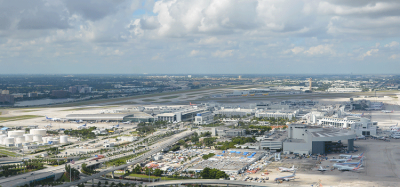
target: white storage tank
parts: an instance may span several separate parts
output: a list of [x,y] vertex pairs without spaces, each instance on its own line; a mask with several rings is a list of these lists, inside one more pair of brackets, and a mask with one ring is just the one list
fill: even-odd
[[42,136],[40,135],[34,135],[33,138],[34,143],[35,142],[40,142],[38,143],[42,142]]
[[37,135],[45,136],[47,131],[46,129],[31,129],[30,132],[30,134]]
[[42,142],[47,143],[48,139],[48,137],[42,137]]
[[24,133],[25,135],[25,131],[23,130],[18,130],[14,131],[9,131],[8,133],[8,137],[16,137],[23,136]]
[[32,142],[33,140],[33,136],[35,135],[29,134],[24,134],[25,140],[25,142]]
[[25,142],[25,137],[24,136],[20,136],[15,138],[15,142],[16,144],[20,144],[21,142],[21,144]]
[[61,144],[68,143],[68,136],[60,136],[60,142]]
[[15,141],[14,137],[7,137],[9,138],[5,138],[3,141],[4,145],[14,144],[14,139]]

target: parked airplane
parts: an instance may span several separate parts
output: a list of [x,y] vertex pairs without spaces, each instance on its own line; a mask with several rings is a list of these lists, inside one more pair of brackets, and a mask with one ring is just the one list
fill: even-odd
[[349,156],[351,157],[344,159],[330,159],[330,161],[335,162],[342,162],[351,161],[352,159],[352,155]]
[[278,169],[282,172],[292,172],[296,170],[298,168],[294,168],[294,164],[292,167],[292,168],[279,167]]
[[190,106],[196,106],[196,104],[192,104],[190,101]]
[[338,169],[340,171],[358,171],[360,168],[361,164],[360,162],[357,166],[353,166],[339,165],[334,164],[333,167]]
[[74,122],[78,123],[82,123],[84,121],[82,120],[78,120]]
[[46,119],[46,120],[57,121],[61,121],[61,118],[50,118],[46,116],[45,115]]
[[346,155],[342,154],[338,156],[341,157],[349,158],[352,157],[352,158],[361,159],[363,157],[364,153],[365,152],[362,153],[358,155]]
[[46,128],[51,128],[53,126],[50,124],[43,126]]
[[363,156],[360,160],[361,161],[355,162],[350,162],[338,163],[335,165],[356,165],[361,164],[362,166],[362,162],[364,158]]
[[278,177],[273,180],[278,182],[281,181],[288,181],[296,179],[295,178],[295,176],[296,170],[295,170],[292,175],[282,177]]
[[386,110],[382,110],[383,113],[393,113],[394,111],[395,110],[390,111]]
[[86,124],[85,122],[85,124],[77,127],[79,129],[83,129],[87,127]]
[[318,171],[324,172],[328,170],[326,169],[321,166],[320,167],[318,170]]
[[391,137],[392,138],[399,139],[400,137],[400,132],[398,131],[394,131],[396,132],[392,132]]
[[120,128],[119,125],[119,124],[112,126],[112,128]]
[[400,127],[393,127],[392,129],[391,127],[391,132],[396,132],[400,131]]
[[127,122],[123,122],[123,124],[130,124],[132,122],[130,121],[125,121]]

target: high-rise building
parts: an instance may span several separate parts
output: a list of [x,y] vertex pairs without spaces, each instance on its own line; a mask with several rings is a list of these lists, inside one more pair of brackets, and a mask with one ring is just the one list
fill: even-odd
[[69,92],[73,94],[77,93],[78,90],[76,86],[70,86],[69,88]]
[[9,94],[0,94],[0,104],[13,104],[14,102],[14,96]]

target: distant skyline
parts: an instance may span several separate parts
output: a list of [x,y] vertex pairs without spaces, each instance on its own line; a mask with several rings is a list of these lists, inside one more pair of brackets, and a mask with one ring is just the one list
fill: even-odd
[[400,1],[346,0],[311,1],[307,0],[276,1],[252,0],[137,0],[130,1],[118,0],[103,1],[93,0],[23,0],[7,1],[0,1],[0,74],[167,74],[316,74],[400,74]]

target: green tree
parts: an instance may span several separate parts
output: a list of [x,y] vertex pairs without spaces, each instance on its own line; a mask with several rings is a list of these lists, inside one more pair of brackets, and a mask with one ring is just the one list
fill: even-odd
[[162,176],[163,172],[163,171],[159,169],[155,169],[154,171],[154,175],[157,176]]
[[141,169],[140,165],[136,165],[136,167],[134,169],[134,173],[139,174],[141,174],[142,167]]

